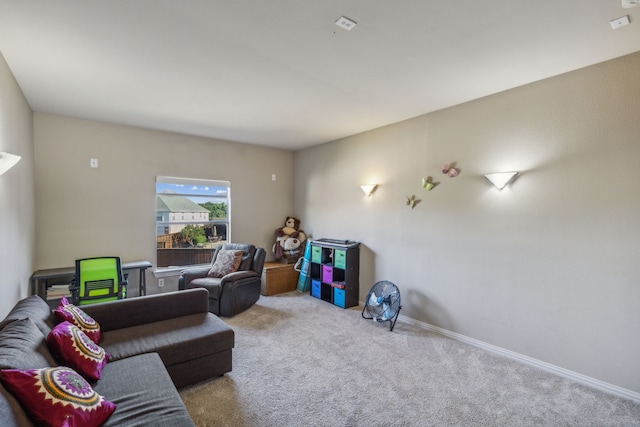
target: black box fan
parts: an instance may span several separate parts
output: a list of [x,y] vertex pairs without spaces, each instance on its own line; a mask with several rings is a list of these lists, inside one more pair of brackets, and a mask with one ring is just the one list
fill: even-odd
[[401,301],[400,292],[396,285],[388,281],[378,281],[371,289],[368,294],[362,313],[362,317],[366,319],[372,319],[378,322],[390,321],[390,332],[394,327],[401,308]]

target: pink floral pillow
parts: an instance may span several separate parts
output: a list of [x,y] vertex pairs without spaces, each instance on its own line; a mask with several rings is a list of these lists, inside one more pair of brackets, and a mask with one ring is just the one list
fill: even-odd
[[96,427],[102,424],[116,409],[116,405],[94,391],[84,378],[72,369],[65,367],[50,367],[41,369],[25,370],[17,370],[9,369],[0,371],[0,379],[3,384],[21,404],[29,414],[39,425],[48,426],[60,426],[69,427],[73,426]]
[[74,369],[84,377],[91,380],[99,380],[101,376],[101,371],[108,360],[109,356],[103,349],[95,343],[81,330],[70,322],[64,321],[55,327],[48,335],[46,339],[48,345],[51,352],[58,361]]
[[220,250],[213,265],[208,273],[208,277],[221,278],[230,273],[237,271],[242,261],[243,251],[239,250]]
[[94,343],[98,344],[101,336],[101,332],[99,323],[89,316],[82,310],[76,306],[69,303],[67,299],[63,297],[59,305],[54,312],[58,320],[70,322],[79,328],[89,336]]

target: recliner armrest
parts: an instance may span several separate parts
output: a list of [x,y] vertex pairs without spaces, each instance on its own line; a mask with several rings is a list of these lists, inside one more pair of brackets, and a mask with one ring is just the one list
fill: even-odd
[[189,283],[193,280],[197,278],[201,278],[206,277],[211,267],[207,266],[208,267],[196,267],[183,270],[179,278],[178,282],[178,286],[179,290],[184,290]]
[[228,274],[221,278],[221,284],[224,286],[225,283],[234,282],[247,278],[252,278],[257,276],[258,274],[252,270],[248,270],[246,271],[238,271]]

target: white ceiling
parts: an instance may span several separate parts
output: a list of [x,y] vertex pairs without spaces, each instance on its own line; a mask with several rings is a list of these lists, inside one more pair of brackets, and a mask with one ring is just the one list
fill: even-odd
[[[362,132],[640,50],[640,7],[623,10],[619,0],[439,0],[0,0],[0,49],[33,110],[294,150]],[[343,14],[359,24],[349,32],[333,24]],[[608,21],[629,14],[632,24],[613,31]]]

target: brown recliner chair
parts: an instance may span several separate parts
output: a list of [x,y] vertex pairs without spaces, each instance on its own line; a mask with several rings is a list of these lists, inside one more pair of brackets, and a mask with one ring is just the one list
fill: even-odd
[[[257,302],[260,296],[261,278],[266,252],[263,248],[257,248],[251,244],[234,244],[230,243],[217,246],[212,259],[211,266],[186,269],[180,275],[178,285],[180,290],[195,288],[206,288],[209,292],[209,311],[220,316],[231,317],[247,309]],[[220,278],[208,277],[208,273],[215,262],[219,252],[224,249],[229,250],[243,250],[242,260],[237,271],[228,274]]]

